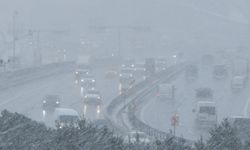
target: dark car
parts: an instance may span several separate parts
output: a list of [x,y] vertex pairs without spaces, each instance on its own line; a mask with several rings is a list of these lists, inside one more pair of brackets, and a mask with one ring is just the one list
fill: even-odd
[[42,106],[44,111],[50,112],[54,112],[55,108],[61,107],[60,106],[60,102],[61,100],[59,96],[57,95],[46,95],[43,100],[43,104]]

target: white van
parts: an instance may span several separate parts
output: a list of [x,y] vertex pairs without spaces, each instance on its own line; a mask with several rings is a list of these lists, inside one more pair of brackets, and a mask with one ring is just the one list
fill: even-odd
[[175,95],[175,88],[174,86],[170,84],[163,83],[158,85],[157,94],[157,98],[160,99],[170,100],[174,99]]
[[197,104],[197,119],[196,117],[197,122],[200,127],[212,127],[217,124],[217,118],[216,103],[211,101],[199,101]]
[[60,126],[58,127],[61,128],[65,126],[69,126],[72,125],[76,127],[79,120],[80,120],[80,116],[79,115],[75,110],[66,108],[56,108],[54,113],[56,126]]

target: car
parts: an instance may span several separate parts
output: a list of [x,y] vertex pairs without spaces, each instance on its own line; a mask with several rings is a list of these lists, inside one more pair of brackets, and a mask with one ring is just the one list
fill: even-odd
[[85,76],[89,75],[90,74],[90,70],[86,69],[76,69],[74,73],[74,75],[75,83],[79,83],[79,82],[81,79],[82,78]]
[[85,89],[90,89],[95,87],[96,81],[94,77],[95,76],[88,74],[90,75],[87,75],[81,78],[80,83],[79,83],[81,87],[83,87]]
[[136,68],[126,67],[122,67],[120,73],[119,77],[120,75],[120,77],[126,75],[124,76],[128,75],[132,77],[133,75],[134,77],[135,69]]
[[43,98],[42,107],[43,111],[48,112],[54,112],[55,108],[61,107],[60,106],[61,99],[58,95],[54,95],[50,94],[51,95],[47,95]]
[[213,77],[216,79],[221,79],[225,78],[228,74],[228,70],[226,65],[225,64],[221,64],[219,65],[215,65],[213,71]]
[[90,88],[92,89],[87,90],[85,96],[97,96],[98,98],[102,98],[100,91],[95,88]]
[[75,109],[65,108],[56,108],[55,111],[54,115],[55,119],[55,125],[60,128],[67,127],[67,126],[71,126],[73,125],[74,127],[78,127],[78,121],[81,120],[80,116],[77,111],[73,110]]
[[96,94],[86,94],[84,97],[83,101],[84,105],[83,111],[84,115],[87,120],[91,120],[92,121],[99,118],[101,111],[102,99],[100,95]]
[[134,143],[138,142],[145,143],[149,143],[150,141],[149,137],[143,132],[137,131],[133,131],[129,132],[127,137],[125,139],[126,142],[129,143]]

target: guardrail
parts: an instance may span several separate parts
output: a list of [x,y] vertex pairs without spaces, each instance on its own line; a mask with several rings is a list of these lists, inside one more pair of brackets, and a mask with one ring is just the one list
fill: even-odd
[[70,71],[72,69],[73,72],[74,63],[72,62],[65,62],[63,63],[56,63],[52,64],[44,65],[37,67],[27,68],[19,70],[8,72],[4,72],[0,74],[0,89],[2,90],[10,88],[18,85],[27,83],[28,82],[47,77],[53,75]]
[[[137,94],[129,103],[122,107],[124,110],[134,104],[137,103],[141,102],[145,96],[152,93],[158,83],[169,79],[179,73],[182,69],[183,67],[180,67],[180,69],[176,71],[175,68],[178,68],[179,66],[173,66],[164,71],[161,72],[144,81],[140,83],[139,83],[130,89],[128,91],[126,99],[127,98],[131,98],[131,96],[137,93]],[[129,121],[133,127],[134,128],[140,131],[142,131],[146,133],[151,136],[153,136],[159,138],[164,138],[173,136],[171,134],[160,131],[149,126],[136,117],[135,112],[129,109],[128,116]],[[111,115],[117,106],[121,105],[124,101],[124,97],[120,96],[118,96],[113,100],[107,108],[107,115]],[[119,127],[114,124],[113,128],[115,128],[115,130],[119,130]],[[112,120],[111,119],[107,117],[105,118],[108,118],[110,122]],[[184,65],[182,64],[179,65],[182,66]]]

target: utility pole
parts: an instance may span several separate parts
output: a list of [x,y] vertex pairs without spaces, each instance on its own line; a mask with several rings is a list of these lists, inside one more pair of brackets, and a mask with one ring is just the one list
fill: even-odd
[[13,61],[15,59],[16,53],[16,42],[17,39],[16,35],[17,37],[16,32],[16,18],[18,14],[18,13],[19,12],[15,11],[12,17],[13,21],[12,31],[13,37]]

